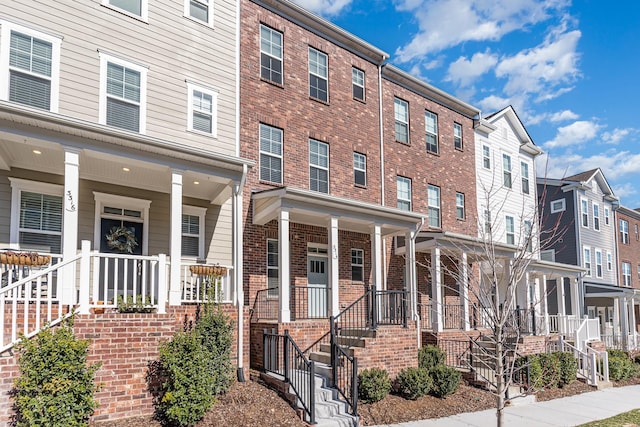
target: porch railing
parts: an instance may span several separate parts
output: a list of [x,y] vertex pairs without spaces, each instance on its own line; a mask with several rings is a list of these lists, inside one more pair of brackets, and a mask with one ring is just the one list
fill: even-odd
[[562,334],[566,337],[569,336],[573,336],[580,325],[581,321],[583,321],[574,315],[564,315],[557,314],[553,315],[549,315],[549,329],[550,333],[555,333]]
[[616,334],[608,334],[606,333],[601,336],[602,341],[606,344],[606,348],[610,348],[624,350],[624,346],[622,338],[623,338],[622,335]]
[[538,325],[536,324],[541,321],[536,316],[535,310],[531,308],[523,309],[518,307],[510,313],[507,322],[507,326],[514,331],[516,331],[520,334],[536,334]]
[[291,286],[290,305],[291,319],[296,320],[309,319],[328,318],[328,287],[324,286],[320,287],[306,286]]
[[269,288],[257,291],[254,303],[251,309],[251,313],[250,318],[251,322],[256,322],[264,320],[277,320],[278,318],[279,303],[278,290],[277,288]]
[[407,328],[408,316],[407,308],[408,304],[407,297],[408,297],[407,292],[398,290],[381,290],[375,292],[375,302],[377,305],[377,325],[401,325]]
[[224,275],[217,277],[213,277],[206,275],[195,274],[191,272],[191,266],[200,265],[195,263],[181,263],[181,270],[182,285],[181,290],[181,303],[199,303],[204,301],[210,290],[212,291],[216,302],[227,303],[233,303],[235,295],[231,277],[233,268],[229,266],[220,266],[226,271]]
[[570,352],[576,357],[578,366],[577,375],[586,380],[588,384],[595,386],[601,381],[608,382],[609,380],[608,353],[605,351],[599,352],[588,346],[585,346],[583,351],[567,342],[561,336],[556,340],[549,342],[548,351],[555,351]]
[[601,339],[600,334],[600,328],[599,319],[589,319],[585,317],[582,321],[580,325],[577,329],[575,333],[575,345],[579,350],[584,351],[587,342],[592,341],[598,341]]

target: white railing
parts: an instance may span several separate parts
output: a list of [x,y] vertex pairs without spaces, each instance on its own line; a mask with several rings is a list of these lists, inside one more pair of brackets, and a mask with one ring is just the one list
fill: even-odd
[[597,386],[600,381],[609,382],[608,353],[605,351],[599,352],[588,346],[585,346],[585,350],[583,351],[563,340],[561,336],[557,341],[552,342],[549,349],[551,351],[555,351],[572,352],[577,361],[577,376],[586,380],[589,385]]
[[550,333],[556,333],[564,335],[565,337],[569,336],[573,336],[575,332],[581,324],[581,319],[574,315],[563,315],[558,314],[554,315],[549,315],[549,329]]
[[233,269],[229,266],[216,266],[223,269],[224,273],[222,276],[211,276],[192,273],[190,266],[197,266],[200,264],[192,263],[183,263],[181,266],[181,303],[194,303],[203,302],[205,297],[210,289],[214,292],[215,301],[223,303],[232,303],[234,300],[234,289],[231,277]]
[[577,329],[575,333],[575,344],[582,352],[587,345],[586,343],[590,341],[598,341],[601,339],[600,332],[600,328],[599,319],[589,319],[585,317],[580,325]]

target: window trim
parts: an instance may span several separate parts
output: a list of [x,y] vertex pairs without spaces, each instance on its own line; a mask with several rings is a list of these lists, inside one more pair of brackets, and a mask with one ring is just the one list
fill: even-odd
[[[406,210],[397,205],[401,202],[408,202],[409,206],[408,211],[412,211],[412,179],[401,175],[396,175],[396,186],[397,202],[396,207],[401,210]],[[400,189],[398,185],[400,181],[408,183],[408,190],[409,199],[400,198]]]
[[[217,138],[217,129],[218,95],[218,90],[199,85],[191,82],[187,82],[188,98],[188,105],[187,130],[202,135]],[[212,97],[212,109],[211,113],[212,129],[210,133],[193,128],[193,118],[195,111],[193,104],[194,95],[194,91],[199,91]]]
[[[566,201],[563,197],[562,199],[558,199],[551,201],[550,206],[550,210],[552,214],[565,211],[566,209]],[[561,206],[560,208],[554,208],[554,204],[558,202],[560,202]]]
[[[432,228],[442,228],[442,221],[441,206],[442,202],[441,197],[441,188],[438,186],[432,184],[428,184],[427,192],[428,216],[428,226]],[[437,206],[431,204],[431,200],[430,193],[431,190],[437,190]],[[432,211],[437,213],[437,225],[432,225],[431,220],[431,215]]]
[[[426,109],[424,114],[425,120],[425,144],[427,153],[435,154],[439,154],[439,149],[438,126],[438,115]],[[427,141],[427,136],[435,137],[435,151],[429,147],[429,143]],[[433,132],[427,129],[427,120],[428,118],[433,120],[434,128]]]
[[[351,281],[357,283],[361,283],[365,281],[364,272],[364,249],[360,248],[351,248]],[[362,280],[354,280],[353,277],[353,267],[360,268],[362,273]],[[360,264],[355,264],[353,263],[354,255],[354,251],[360,253],[360,260],[363,262]]]
[[[354,181],[354,185],[362,187],[366,187],[367,183],[367,156],[359,152],[354,151],[353,154]],[[360,156],[364,162],[364,169],[356,166],[356,156]],[[362,172],[364,179],[364,183],[357,183],[357,172]]]
[[184,17],[193,21],[200,24],[213,28],[214,18],[214,5],[212,0],[193,0],[199,3],[203,4],[207,3],[208,19],[209,20],[205,21],[201,20],[191,15],[190,6],[192,0],[188,0],[185,0],[184,7]]
[[600,213],[599,204],[595,203],[592,204],[593,214],[593,228],[596,232],[601,230],[600,221]]
[[612,253],[611,251],[607,251],[606,256],[607,267],[607,271],[612,271],[613,265],[613,260]]
[[[308,75],[309,79],[308,83],[309,91],[309,97],[314,100],[317,100],[324,103],[329,103],[329,65],[328,61],[329,57],[326,53],[319,50],[313,47],[309,46],[308,49]],[[324,99],[311,95],[311,77],[312,75],[318,78],[326,81],[326,99]],[[325,59],[326,77],[311,71],[311,55],[312,51],[316,52],[319,56],[323,56]],[[318,63],[318,67],[323,64]]]
[[[259,71],[260,79],[264,81],[269,82],[276,85],[283,86],[284,84],[284,62],[283,58],[284,48],[284,35],[282,32],[262,23],[260,23],[259,51],[260,53]],[[280,35],[281,56],[279,58],[275,56],[271,53],[262,50],[262,27],[272,32]],[[279,61],[280,63],[281,82],[269,79],[262,76],[262,70],[263,66],[262,61],[262,56],[263,52],[266,55]]]
[[605,225],[609,226],[610,224],[610,211],[608,206],[604,206],[604,211]]
[[[280,277],[280,253],[279,239],[267,238],[265,241],[265,257],[266,255],[265,264],[265,274],[267,294],[267,298],[275,298],[279,297]],[[277,257],[278,255],[278,263],[274,266],[269,266],[269,242],[275,242],[275,247],[278,248]],[[278,285],[275,289],[276,293],[271,293],[269,290],[269,270],[277,270]]]
[[[491,164],[491,147],[485,144],[483,144],[482,149],[482,165],[483,169],[490,170],[492,169]],[[485,154],[485,148],[487,152]],[[488,161],[488,167],[486,164]]]
[[134,13],[121,8],[112,4],[111,5],[111,0],[102,0],[102,5],[108,8],[123,14],[132,18],[140,20],[144,22],[148,22],[148,0],[140,0],[141,6],[141,14],[137,15]]
[[586,274],[585,272],[586,277],[592,277],[593,271],[592,273],[591,247],[583,246],[583,266],[586,270]]
[[[462,126],[460,123],[454,122],[453,125],[453,133],[454,145],[454,149],[462,151],[464,151],[463,136],[463,131]],[[459,129],[459,135],[456,135],[456,129]],[[459,147],[457,146],[456,141],[458,141],[459,139]]]
[[[206,207],[202,207],[187,205],[183,205],[182,210],[182,216],[187,215],[193,216],[197,216],[199,220],[198,248],[198,256],[196,257],[189,255],[180,254],[183,259],[205,259],[205,247],[204,243],[205,231],[205,220],[207,208]],[[186,236],[191,237],[195,237],[195,235],[187,233],[187,235],[181,231],[181,241],[182,243],[182,238]]]
[[[328,143],[313,138],[309,138],[309,155],[308,159],[309,167],[309,189],[323,194],[330,194],[330,148]],[[322,170],[326,170],[327,174],[327,189],[326,193],[318,190],[313,190],[311,187],[311,168],[316,168]],[[318,144],[326,146],[327,150],[326,158],[327,160],[327,166],[325,167],[318,165],[312,164],[311,159],[311,142],[319,143]]]
[[[409,123],[410,119],[409,106],[408,102],[398,97],[394,97],[394,137],[395,141],[401,143],[409,145],[410,143],[410,134]],[[398,140],[398,135],[396,127],[399,122],[406,130],[406,141]],[[398,117],[398,112],[396,108],[398,106],[404,106],[405,110],[405,121],[399,120]]]
[[[589,228],[589,201],[587,198],[581,197],[580,200],[580,218],[581,218],[580,222],[582,227],[585,228]],[[585,203],[586,205],[586,211],[585,208]],[[586,221],[586,226],[585,223],[585,219]]]
[[599,278],[603,278],[602,250],[597,248],[595,250],[595,257],[596,273],[596,277]]
[[[515,245],[515,217],[511,215],[505,215],[505,242],[506,244]],[[511,222],[511,231],[508,229],[510,229],[509,224],[510,220]],[[510,238],[510,236],[512,241],[511,243],[509,242]]]
[[[623,280],[622,283],[623,287],[631,287],[632,285],[631,263],[626,261],[621,261],[621,275]],[[625,266],[629,267],[629,273],[627,276],[625,273]],[[628,276],[628,281],[626,280],[627,278]]]
[[[364,71],[357,67],[352,66],[352,91],[353,99],[363,102],[366,102],[366,75]],[[360,73],[362,76],[362,86],[354,81],[354,73]],[[362,98],[355,96],[354,89],[355,86],[362,88]]]
[[[284,131],[280,128],[263,123],[259,123],[258,136],[258,149],[259,153],[258,160],[258,169],[259,181],[277,184],[283,184],[284,176],[284,166],[283,162],[284,144]],[[261,142],[262,138],[262,128],[263,126],[267,127],[271,129],[275,129],[279,131],[281,135],[281,154],[279,155],[275,154],[271,152],[263,151]],[[280,165],[280,181],[275,181],[264,179],[262,176],[262,157],[263,153],[266,156],[279,159]]]
[[[508,153],[503,153],[502,157],[503,183],[502,181],[503,187],[505,187],[511,189],[513,188],[513,181],[512,170],[513,168],[511,155],[507,154]],[[505,160],[508,160],[508,169],[505,168]],[[506,185],[506,181],[507,175],[509,178],[509,185]]]
[[[529,169],[529,165],[526,161],[521,161],[521,189],[523,194],[530,194],[530,188]],[[526,190],[525,192],[525,188],[526,186]]]
[[[629,224],[627,220],[621,219],[619,221],[619,232],[620,240],[621,244],[629,245],[630,243],[629,230]],[[626,231],[623,231],[623,227],[621,226],[626,223]]]
[[[465,194],[460,192],[456,192],[456,219],[460,220],[464,220],[466,219],[465,198]],[[460,199],[460,195],[462,200],[462,205],[459,204]],[[459,213],[459,209],[461,209],[462,214],[460,216]]]

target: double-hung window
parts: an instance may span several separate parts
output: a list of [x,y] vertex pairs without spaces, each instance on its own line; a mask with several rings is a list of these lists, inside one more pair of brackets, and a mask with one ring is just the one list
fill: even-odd
[[508,154],[503,154],[503,183],[504,187],[511,188],[512,188],[512,169],[511,158]]
[[364,281],[364,250],[360,249],[351,249],[351,261],[352,281],[356,282],[360,282]]
[[365,73],[361,70],[352,66],[352,84],[353,98],[361,101],[365,101]]
[[589,227],[588,212],[588,200],[583,198],[582,200],[581,198],[581,223],[583,227]]
[[408,103],[405,101],[395,97],[394,104],[395,130],[395,137],[396,141],[401,142],[407,144],[409,143],[409,118]]
[[505,219],[506,239],[506,243],[509,244],[514,245],[515,243],[515,224],[514,217],[512,216],[506,216]]
[[605,225],[607,225],[607,227],[610,223],[610,212],[609,208],[605,206],[604,209],[604,215]]
[[310,176],[310,188],[311,190],[323,193],[329,193],[329,148],[328,144],[316,140],[310,139],[309,142],[309,154]]
[[602,278],[603,276],[603,267],[602,252],[600,249],[596,249],[595,251],[596,265],[596,277],[598,278]]
[[623,244],[629,244],[630,240],[629,239],[629,226],[628,221],[624,220],[621,219],[619,223],[620,229],[620,242]]
[[462,151],[463,147],[462,130],[462,126],[458,123],[453,123],[454,148]]
[[465,197],[464,193],[461,193],[457,192],[456,195],[456,218],[459,219],[465,219]]
[[533,242],[534,236],[532,233],[532,221],[528,220],[523,221],[524,231],[524,240],[527,252],[532,252],[533,248]]
[[490,170],[491,168],[491,151],[489,146],[485,145],[483,145],[482,150],[483,168],[486,169]]
[[183,206],[182,221],[182,238],[181,245],[183,257],[191,257],[200,259],[204,259],[204,221],[206,210],[206,208],[190,206]]
[[591,268],[591,249],[588,247],[584,247],[583,250],[583,255],[584,259],[583,261],[583,265],[586,270],[586,276],[591,277],[592,273]]
[[400,176],[397,176],[397,207],[402,210],[411,211],[412,197],[412,189],[411,180],[412,179]]
[[631,265],[629,262],[625,262],[623,261],[621,265],[622,269],[623,281],[623,286],[627,287],[631,287]]
[[148,16],[148,0],[102,0],[102,4],[108,6],[115,8],[124,13],[141,19],[147,22]]
[[521,162],[521,180],[522,190],[523,194],[529,194],[530,191],[529,186],[529,167],[528,163],[524,162]]
[[260,143],[260,180],[266,181],[279,184],[282,184],[282,172],[283,134],[283,130],[264,124],[260,124],[259,135]]
[[268,287],[267,296],[270,297],[277,297],[279,294],[279,253],[278,240],[274,239],[267,239],[266,244],[267,248],[267,289]]
[[607,269],[608,271],[612,271],[613,264],[612,253],[608,251],[607,252],[606,256],[607,258]]
[[283,38],[282,33],[264,25],[260,25],[260,50],[261,58],[260,60],[261,78],[279,84],[283,84]]
[[426,150],[431,153],[438,154],[439,150],[438,143],[438,126],[437,115],[428,111],[425,111],[425,128]]
[[185,0],[185,16],[205,24],[209,26],[213,26],[213,0]]
[[366,186],[366,155],[359,153],[355,152],[353,153],[354,173],[354,184],[362,186]]
[[123,61],[115,57],[100,53],[101,69],[100,94],[100,123],[130,131],[144,133],[146,118],[146,96],[147,68],[133,63]]
[[594,203],[593,206],[593,216],[594,226],[594,230],[599,231],[600,229],[600,220],[599,205]]
[[310,97],[321,101],[328,102],[328,56],[325,54],[313,48],[309,47],[309,91]]
[[217,91],[197,86],[191,83],[187,83],[189,96],[188,105],[189,109],[188,114],[188,130],[193,131],[211,136],[217,136],[217,103],[218,95]]
[[441,227],[441,210],[440,203],[441,202],[440,195],[440,187],[433,185],[428,185],[428,219],[430,227],[439,228]]
[[488,209],[484,209],[483,213],[484,227],[484,232],[486,235],[490,235],[492,231],[491,214],[490,210]]

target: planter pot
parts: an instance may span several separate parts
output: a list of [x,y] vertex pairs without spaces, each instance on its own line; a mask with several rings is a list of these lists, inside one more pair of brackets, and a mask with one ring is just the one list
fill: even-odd
[[50,261],[50,256],[44,255],[40,255],[35,252],[20,252],[6,251],[0,253],[0,264],[14,265],[27,266],[40,266],[48,264]]
[[189,268],[191,273],[197,275],[212,276],[210,275],[217,276],[221,276],[226,275],[227,271],[225,267],[210,265],[191,265]]

